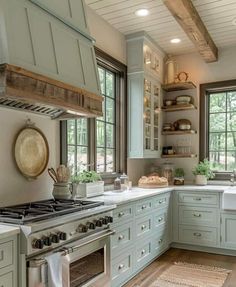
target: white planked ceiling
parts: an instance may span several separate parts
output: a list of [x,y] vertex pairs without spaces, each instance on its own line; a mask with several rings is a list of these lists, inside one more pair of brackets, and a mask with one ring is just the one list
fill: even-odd
[[[139,31],[146,31],[158,44],[166,53],[174,54],[181,54],[191,52],[195,50],[194,46],[162,2],[162,0],[85,0],[86,3],[100,16],[125,35]],[[218,48],[236,45],[236,0],[192,0],[193,3]],[[140,8],[147,8],[151,13],[146,17],[138,17],[133,13]],[[173,38],[181,38],[181,43],[177,44],[171,44],[169,40]],[[235,20],[235,25],[233,25],[233,20]]]

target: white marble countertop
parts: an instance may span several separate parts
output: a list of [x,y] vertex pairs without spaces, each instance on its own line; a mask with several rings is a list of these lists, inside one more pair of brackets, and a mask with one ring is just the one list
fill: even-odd
[[203,186],[191,185],[185,185],[183,186],[171,186],[163,188],[143,189],[145,188],[134,187],[130,190],[121,192],[111,191],[107,191],[101,196],[93,197],[92,200],[105,202],[103,203],[108,204],[114,204],[119,205],[130,202],[134,201],[148,197],[153,196],[170,191],[175,191],[173,190],[182,191],[198,191],[198,192],[202,191],[219,192],[223,192],[229,188],[229,186],[224,186],[216,185],[218,186],[210,185]]
[[9,225],[0,224],[0,239],[3,239],[17,234],[20,233],[20,228],[18,227],[9,226]]

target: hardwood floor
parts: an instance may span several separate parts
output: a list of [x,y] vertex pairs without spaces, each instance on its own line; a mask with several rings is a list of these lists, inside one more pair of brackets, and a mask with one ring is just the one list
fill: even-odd
[[165,253],[155,261],[147,267],[124,286],[125,287],[146,287],[150,286],[152,282],[154,282],[157,277],[173,263],[179,261],[198,264],[213,266],[224,268],[228,269],[232,271],[228,277],[223,287],[236,287],[236,257],[230,256],[210,254],[208,253],[192,251],[176,249],[172,248]]

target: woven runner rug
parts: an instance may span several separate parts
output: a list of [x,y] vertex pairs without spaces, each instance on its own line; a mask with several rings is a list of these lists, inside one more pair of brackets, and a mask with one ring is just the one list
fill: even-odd
[[222,287],[227,277],[231,270],[228,270],[216,267],[192,264],[181,262],[177,262],[162,273],[156,281],[149,286],[152,287]]

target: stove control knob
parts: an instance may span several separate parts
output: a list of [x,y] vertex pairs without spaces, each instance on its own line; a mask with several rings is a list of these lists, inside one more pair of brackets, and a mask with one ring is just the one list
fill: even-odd
[[58,232],[57,235],[58,235],[60,240],[64,240],[63,241],[67,239],[67,234],[64,232]]
[[108,218],[104,217],[105,218],[100,218],[100,219],[104,225],[107,225],[109,223]]
[[35,249],[43,249],[44,243],[45,242],[41,239],[35,239],[32,243],[32,247]]
[[102,227],[103,223],[101,219],[97,220],[96,219],[95,223],[97,227]]
[[45,246],[51,246],[52,245],[52,241],[50,237],[46,236],[42,238],[43,241]]
[[88,230],[88,226],[81,224],[78,226],[78,231],[81,233],[86,233]]
[[89,230],[90,229],[95,229],[96,227],[95,223],[91,222],[87,222],[86,224]]
[[113,217],[111,216],[106,216],[107,219],[109,223],[113,223]]
[[60,241],[60,237],[58,233],[56,234],[51,234],[50,236],[52,243],[59,243]]

